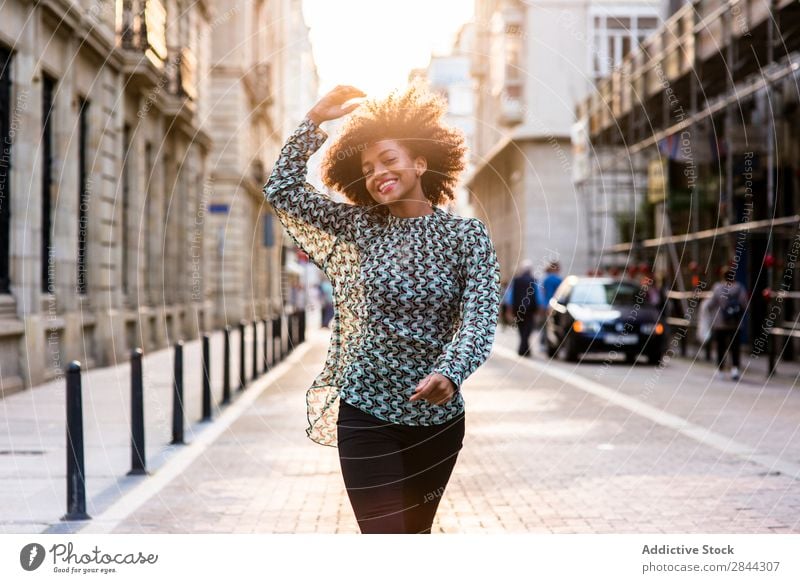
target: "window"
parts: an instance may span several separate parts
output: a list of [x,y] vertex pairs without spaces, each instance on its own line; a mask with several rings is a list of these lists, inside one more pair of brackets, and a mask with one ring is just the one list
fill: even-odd
[[88,158],[87,154],[89,122],[89,100],[81,99],[79,104],[78,125],[78,174],[79,178],[78,187],[79,196],[78,225],[77,294],[86,295],[88,289],[87,274],[88,222],[88,208],[90,197],[90,186],[87,165]]
[[522,65],[521,56],[523,48],[522,39],[520,36],[509,36],[506,40],[506,81],[518,81],[522,79],[522,73],[521,69]]
[[630,284],[617,282],[609,283],[580,283],[575,286],[569,302],[584,305],[625,306],[634,305],[638,288]]
[[154,276],[151,272],[153,262],[152,257],[153,252],[152,249],[153,231],[152,204],[153,190],[151,187],[154,169],[153,146],[149,141],[145,143],[144,153],[145,171],[145,194],[143,218],[142,218],[144,238],[144,264],[142,270],[144,277],[146,288],[146,300],[148,304],[152,301],[153,295],[153,286]]
[[521,85],[523,80],[524,54],[524,31],[521,24],[512,16],[500,10],[493,12],[489,25],[490,29],[489,63],[490,87],[493,95],[498,96],[505,90],[507,85]]
[[589,48],[595,82],[609,76],[614,68],[619,65],[624,57],[635,48],[648,36],[659,28],[660,21],[656,15],[650,14],[615,16],[608,14],[598,14],[592,19],[593,25],[592,37],[593,41]]
[[160,238],[160,255],[155,257],[160,258],[159,267],[161,274],[161,288],[164,297],[159,298],[159,302],[172,303],[174,282],[173,277],[173,270],[169,265],[168,259],[171,255],[175,240],[169,235],[175,230],[169,221],[174,221],[174,214],[170,217],[170,205],[175,193],[175,184],[170,179],[170,170],[173,166],[171,153],[169,149],[164,149],[164,154],[161,162],[163,170],[163,191],[161,215]]
[[11,137],[11,81],[10,77],[11,53],[0,46],[0,293],[9,293],[10,287],[9,267],[10,261],[10,195]]
[[129,171],[131,152],[131,127],[126,123],[123,128],[122,152],[123,160],[122,167],[121,218],[120,225],[122,237],[121,244],[121,285],[123,294],[127,295],[129,292],[129,209],[130,185],[130,171]]
[[56,80],[45,73],[42,84],[42,204],[41,227],[41,292],[46,293],[54,293],[55,267],[52,242],[53,226],[52,218],[53,206],[53,117],[54,95]]
[[627,17],[607,17],[607,28],[611,30],[619,30],[628,31],[631,27],[631,18]]
[[659,27],[659,23],[658,18],[654,17],[640,17],[638,20],[638,26],[639,30],[645,30],[649,32],[655,30]]

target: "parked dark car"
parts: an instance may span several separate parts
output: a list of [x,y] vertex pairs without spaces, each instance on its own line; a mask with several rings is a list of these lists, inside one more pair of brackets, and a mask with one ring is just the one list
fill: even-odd
[[648,304],[645,291],[635,282],[613,278],[602,278],[569,276],[561,284],[548,306],[545,332],[548,356],[554,357],[563,351],[568,361],[578,361],[579,355],[590,352],[614,352],[625,355],[627,362],[635,362],[640,354],[645,356],[650,364],[659,364],[664,352],[664,325],[658,321],[659,312],[656,307]]

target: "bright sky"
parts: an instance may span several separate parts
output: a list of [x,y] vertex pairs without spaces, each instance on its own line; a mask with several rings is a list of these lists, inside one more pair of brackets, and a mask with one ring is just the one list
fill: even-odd
[[352,85],[366,92],[368,96],[385,94],[397,87],[405,87],[410,70],[427,66],[431,55],[447,54],[451,48],[457,32],[464,23],[472,20],[475,0],[302,0],[306,24],[310,27],[310,37],[320,80],[320,96],[339,84]]

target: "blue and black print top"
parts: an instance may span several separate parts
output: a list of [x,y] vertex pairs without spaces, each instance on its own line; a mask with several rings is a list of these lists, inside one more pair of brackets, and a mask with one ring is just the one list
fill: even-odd
[[[309,438],[320,444],[336,447],[339,399],[385,421],[406,425],[434,425],[449,421],[465,411],[460,384],[488,358],[493,344],[501,295],[500,271],[493,243],[481,219],[458,217],[434,205],[432,214],[409,218],[394,217],[384,205],[364,206],[335,201],[306,182],[308,159],[327,139],[327,133],[306,117],[286,142],[262,192],[296,245],[326,274],[333,284],[335,313],[331,326],[331,340],[324,367],[306,393]],[[433,372],[450,378],[459,390],[447,404],[433,405],[423,399],[408,401],[419,381]]]

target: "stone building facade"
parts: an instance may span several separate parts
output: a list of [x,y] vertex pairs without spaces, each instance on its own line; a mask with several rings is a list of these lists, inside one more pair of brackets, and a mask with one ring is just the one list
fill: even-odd
[[0,375],[0,393],[5,394],[60,376],[73,358],[89,366],[104,366],[128,359],[131,348],[156,349],[243,317],[266,315],[268,305],[280,306],[280,239],[261,224],[266,211],[259,192],[267,173],[264,161],[276,157],[281,138],[277,120],[281,118],[277,60],[283,59],[270,30],[299,5],[290,0],[225,2],[208,0],[47,0],[40,2],[14,0],[0,4]]
[[283,310],[289,294],[286,288],[293,276],[284,269],[294,252],[288,237],[280,237],[281,226],[263,199],[262,188],[284,141],[313,104],[317,89],[317,79],[300,0],[237,0],[225,3],[226,13],[220,13],[218,26],[214,27],[210,82],[212,108],[208,126],[213,142],[210,167],[214,198],[207,217],[211,252],[209,262],[214,302],[214,324],[220,326],[241,320],[271,316]]

